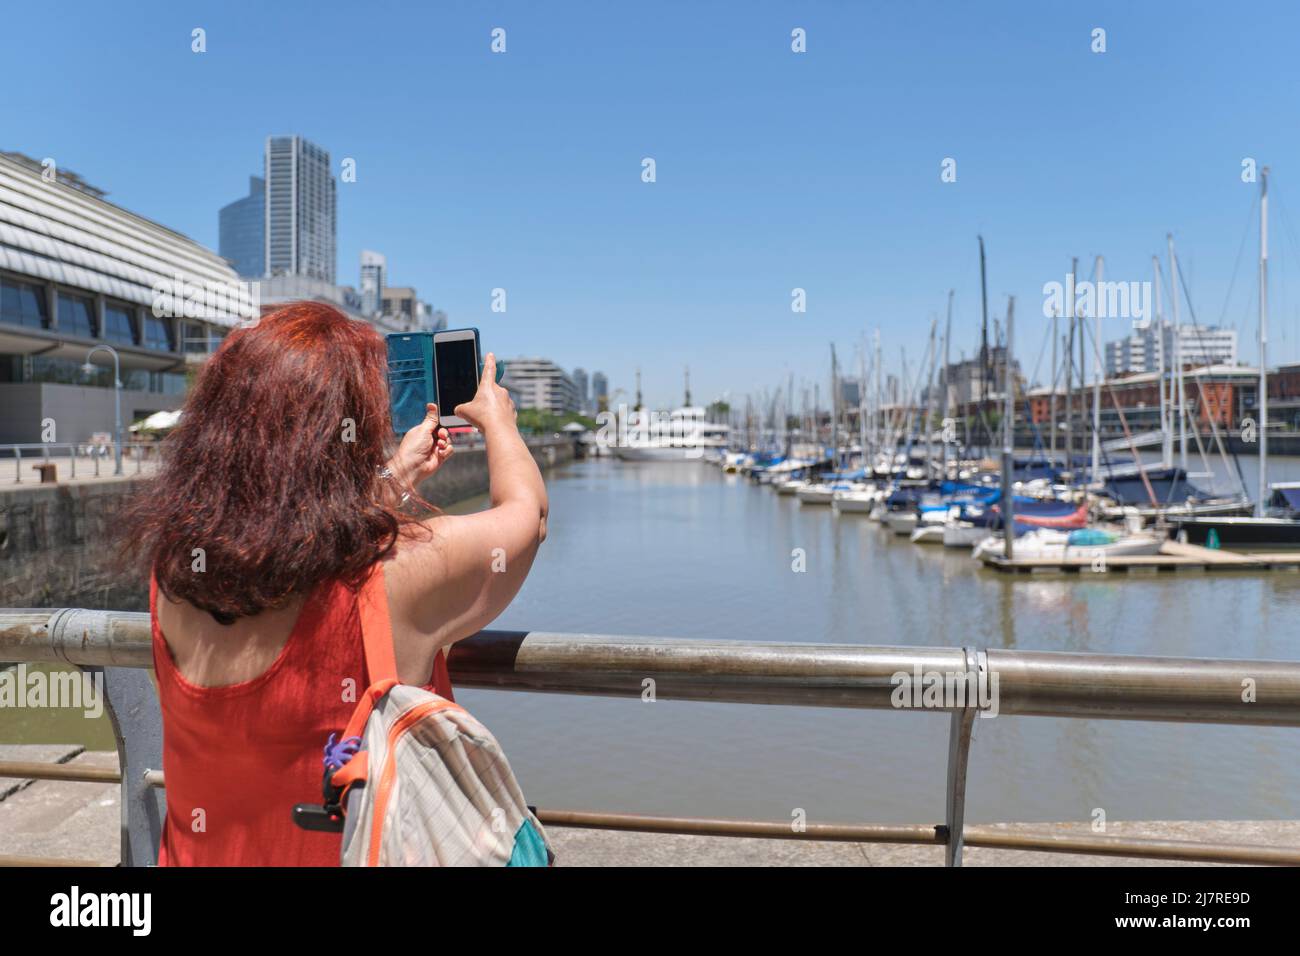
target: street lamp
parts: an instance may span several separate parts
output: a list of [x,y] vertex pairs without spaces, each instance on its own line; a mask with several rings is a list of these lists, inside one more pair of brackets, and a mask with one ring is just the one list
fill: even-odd
[[122,385],[120,377],[120,360],[117,351],[109,345],[97,345],[87,353],[86,361],[81,368],[88,376],[95,371],[95,366],[90,362],[90,358],[98,351],[103,350],[110,353],[114,362],[115,420],[114,431],[115,453],[115,476],[123,475],[122,458],[122,444],[120,402],[120,393]]

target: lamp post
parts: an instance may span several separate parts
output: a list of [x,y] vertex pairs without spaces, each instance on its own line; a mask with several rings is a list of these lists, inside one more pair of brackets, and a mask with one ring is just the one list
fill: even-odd
[[103,350],[111,354],[114,362],[115,422],[114,426],[115,466],[114,475],[119,476],[123,475],[122,456],[122,444],[120,402],[120,393],[122,385],[120,377],[120,360],[117,351],[109,345],[97,345],[88,352],[82,369],[88,376],[94,372],[95,366],[90,362],[90,358],[98,351]]

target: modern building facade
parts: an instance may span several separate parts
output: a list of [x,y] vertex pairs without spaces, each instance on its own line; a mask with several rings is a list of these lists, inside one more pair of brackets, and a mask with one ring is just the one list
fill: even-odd
[[507,360],[502,384],[518,397],[517,402],[520,408],[531,408],[559,414],[578,412],[578,393],[573,378],[553,361],[540,358],[519,358]]
[[577,394],[578,411],[583,414],[588,414],[590,410],[589,397],[589,382],[587,372],[582,368],[574,368],[572,376]]
[[334,284],[336,279],[337,205],[336,186],[328,151],[299,136],[273,136],[267,138],[265,156],[266,206],[265,211],[266,276],[294,275],[317,279]]
[[608,406],[608,381],[606,376],[603,372],[597,371],[592,374],[591,385],[592,410],[597,412],[607,410]]
[[415,289],[411,287],[394,287],[384,287],[380,310],[384,323],[402,331],[421,330],[429,314],[422,306]]
[[1181,325],[1176,333],[1173,325],[1167,321],[1159,323],[1146,322],[1135,326],[1130,336],[1106,344],[1105,357],[1107,377],[1158,372],[1163,361],[1164,368],[1176,368],[1180,359],[1183,366],[1235,365],[1237,361],[1237,334],[1235,330],[1209,326]]
[[265,220],[265,205],[266,183],[262,177],[250,176],[249,195],[229,204],[219,211],[219,252],[242,278],[259,279],[266,275]]
[[101,349],[91,361],[96,370],[88,375],[81,368],[96,345],[109,345],[120,354],[123,427],[151,413],[179,408],[187,385],[186,367],[205,358],[237,323],[257,315],[256,293],[221,256],[180,234],[104,200],[103,193],[65,171],[49,182],[37,161],[13,154],[0,155],[0,443],[85,442],[97,433],[111,433],[114,420],[112,358]]
[[376,252],[363,250],[360,257],[360,289],[363,313],[368,316],[378,314],[381,310],[384,289],[386,284],[386,256]]
[[[947,399],[948,407],[964,409],[999,400],[1003,396],[1007,356],[1005,348],[1001,346],[994,346],[989,348],[987,364],[977,357],[945,366],[940,371],[940,390],[937,403],[941,408],[945,399],[943,388],[948,390]],[[886,390],[888,400],[896,404],[911,400],[906,396],[899,396],[898,391],[899,386],[896,377],[888,376]],[[1013,378],[1019,390],[1022,377],[1019,362],[1012,359]]]

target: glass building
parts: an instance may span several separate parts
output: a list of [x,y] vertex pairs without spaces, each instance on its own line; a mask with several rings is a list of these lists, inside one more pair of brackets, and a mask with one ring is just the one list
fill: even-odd
[[265,179],[250,175],[249,195],[229,204],[219,211],[219,253],[230,262],[242,278],[261,278],[266,274],[265,263]]
[[98,433],[111,433],[114,420],[112,356],[101,350],[93,357],[94,372],[81,369],[93,347],[106,343],[118,352],[121,364],[123,426],[155,412],[179,408],[186,389],[188,367],[204,360],[236,323],[257,312],[254,294],[220,255],[175,232],[102,199],[104,194],[63,169],[53,183],[43,179],[41,163],[20,154],[0,154],[0,444],[39,443],[46,440],[45,422],[54,422],[56,443],[85,442]]
[[327,151],[299,136],[274,136],[267,139],[265,157],[265,248],[266,274],[271,277],[294,275],[318,279],[333,284],[336,280],[337,203],[336,186]]

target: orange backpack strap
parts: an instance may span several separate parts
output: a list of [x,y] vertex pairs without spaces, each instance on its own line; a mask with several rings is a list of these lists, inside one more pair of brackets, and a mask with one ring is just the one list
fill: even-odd
[[366,667],[368,672],[368,681],[372,685],[385,680],[397,681],[394,645],[382,561],[375,561],[358,595],[358,604]]
[[394,687],[398,686],[398,681],[391,679],[386,679],[372,684],[364,691],[353,712],[347,726],[339,739],[344,740],[361,737],[367,722],[376,704]]

